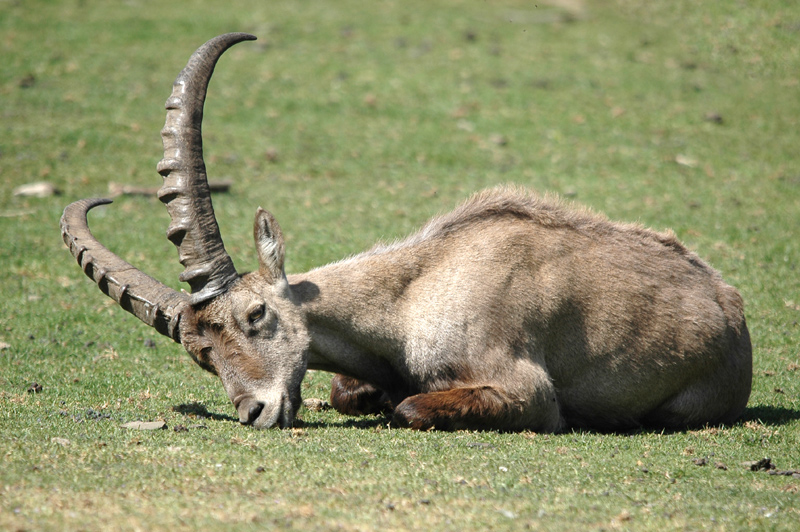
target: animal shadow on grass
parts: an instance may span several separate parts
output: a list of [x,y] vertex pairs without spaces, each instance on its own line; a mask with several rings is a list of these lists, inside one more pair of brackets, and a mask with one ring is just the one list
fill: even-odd
[[182,404],[172,407],[173,411],[190,417],[205,418],[217,421],[234,421],[238,423],[239,420],[231,416],[227,415],[210,412],[204,404],[196,402]]
[[[759,405],[752,407],[747,407],[741,418],[732,426],[736,426],[751,421],[759,422],[765,425],[777,426],[787,424],[796,420],[800,420],[800,411],[786,408],[768,405]],[[381,426],[385,427],[391,424],[392,418],[390,414],[389,416],[371,416],[360,418],[349,418],[343,421],[335,422],[326,421],[304,422],[301,426],[312,428],[329,427],[358,428],[369,429]],[[644,427],[620,431],[606,431],[575,427],[566,429],[565,433],[576,433],[621,434],[644,433],[684,433],[687,429],[679,429],[665,430],[661,428],[648,428]],[[719,425],[721,429],[726,425]]]
[[[768,405],[760,405],[747,408],[737,424],[753,421],[775,426],[784,425],[796,420],[800,420],[800,411],[786,408]],[[366,416],[349,418],[339,421],[304,421],[298,418],[295,423],[295,427],[312,428],[326,428],[330,427],[349,428],[374,429],[391,423],[391,416]],[[229,415],[210,412],[203,403],[193,402],[186,404],[182,404],[172,407],[173,411],[190,417],[205,418],[217,421],[225,421],[238,422],[239,420]],[[647,432],[666,432],[662,429],[643,428],[624,431],[595,431],[577,428],[570,429],[566,432],[594,432],[614,434],[625,434]],[[669,430],[668,432],[684,432],[681,430]]]
[[765,405],[758,405],[746,408],[740,422],[752,421],[761,423],[765,425],[784,425],[793,421],[800,420],[800,411],[777,406]]
[[[800,411],[786,408],[768,405],[756,405],[758,406],[747,407],[742,415],[736,422],[731,425],[710,425],[706,427],[729,428],[742,425],[749,422],[755,422],[769,426],[778,426],[787,424],[800,419]],[[688,430],[696,430],[704,427],[691,427],[687,429],[664,429],[645,427],[619,432],[611,431],[607,433],[614,434],[658,433],[667,434],[672,434],[685,432]],[[601,430],[600,433],[606,433]]]
[[302,428],[347,428],[370,429],[375,429],[379,427],[385,427],[391,423],[391,416],[368,416],[364,417],[354,417],[339,421],[312,421],[308,422],[296,418],[295,427]]
[[[369,429],[384,426],[391,421],[391,417],[381,416],[368,416],[364,417],[356,417],[337,422],[323,421],[316,421],[308,422],[296,417],[294,426],[298,428],[322,428],[331,427],[354,428]],[[210,412],[204,404],[195,402],[177,405],[172,407],[172,411],[191,417],[209,419],[217,421],[226,421],[239,423],[239,419],[229,415]]]

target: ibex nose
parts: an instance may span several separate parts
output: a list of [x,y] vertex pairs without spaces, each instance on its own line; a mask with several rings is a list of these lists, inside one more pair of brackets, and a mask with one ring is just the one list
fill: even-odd
[[258,402],[249,407],[248,413],[248,417],[247,424],[253,423],[259,416],[264,408],[264,403]]
[[239,413],[240,423],[247,425],[253,424],[262,412],[265,405],[261,402],[250,398],[246,398],[238,403],[236,406]]

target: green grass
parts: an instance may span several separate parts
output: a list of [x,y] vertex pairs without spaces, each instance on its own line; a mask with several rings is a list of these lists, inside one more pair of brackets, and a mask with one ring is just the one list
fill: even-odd
[[[241,2],[102,2],[25,0],[0,2],[0,343],[0,530],[286,530],[491,530],[795,530],[800,479],[750,471],[741,463],[770,456],[780,469],[800,469],[800,237],[800,8],[794,0],[710,2],[674,1],[513,2]],[[288,239],[287,270],[301,271],[403,235],[480,188],[505,182],[560,193],[618,219],[671,229],[742,291],[753,339],[755,372],[752,398],[743,420],[734,427],[675,433],[568,434],[422,433],[392,429],[385,418],[348,419],[331,411],[299,413],[304,423],[295,430],[258,432],[239,425],[218,381],[195,366],[182,350],[112,304],[84,277],[59,238],[58,221],[65,204],[80,198],[106,195],[109,181],[157,188],[164,106],[172,81],[197,45],[227,31],[250,31],[260,40],[237,46],[222,58],[210,90],[204,128],[211,178],[235,180],[231,193],[214,199],[226,246],[241,271],[256,267],[250,227],[258,204],[275,212]],[[94,233],[124,258],[175,288],[180,268],[174,247],[164,238],[167,212],[155,198],[123,197],[90,215]],[[62,195],[42,199],[13,196],[14,187],[42,179],[56,185]],[[327,398],[329,376],[316,372],[304,382],[304,397]],[[170,429],[143,433],[119,427],[131,420],[165,420]],[[37,381],[42,392],[26,392]]]

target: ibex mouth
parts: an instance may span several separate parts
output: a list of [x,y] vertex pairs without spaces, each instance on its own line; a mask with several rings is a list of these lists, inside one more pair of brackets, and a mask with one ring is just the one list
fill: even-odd
[[242,394],[233,399],[233,403],[239,415],[239,422],[244,425],[250,425],[256,428],[287,428],[293,426],[296,408],[287,394],[280,394],[273,400],[266,399],[262,400],[250,394]]

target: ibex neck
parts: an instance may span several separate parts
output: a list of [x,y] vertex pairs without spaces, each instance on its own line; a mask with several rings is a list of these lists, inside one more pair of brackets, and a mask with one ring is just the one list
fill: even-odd
[[300,298],[307,319],[311,340],[310,369],[319,369],[348,375],[390,388],[398,384],[398,361],[403,357],[406,340],[403,333],[404,293],[420,274],[419,258],[405,252],[402,257],[394,253],[383,255],[364,256],[344,262],[332,264],[304,274],[290,276],[290,282]]

